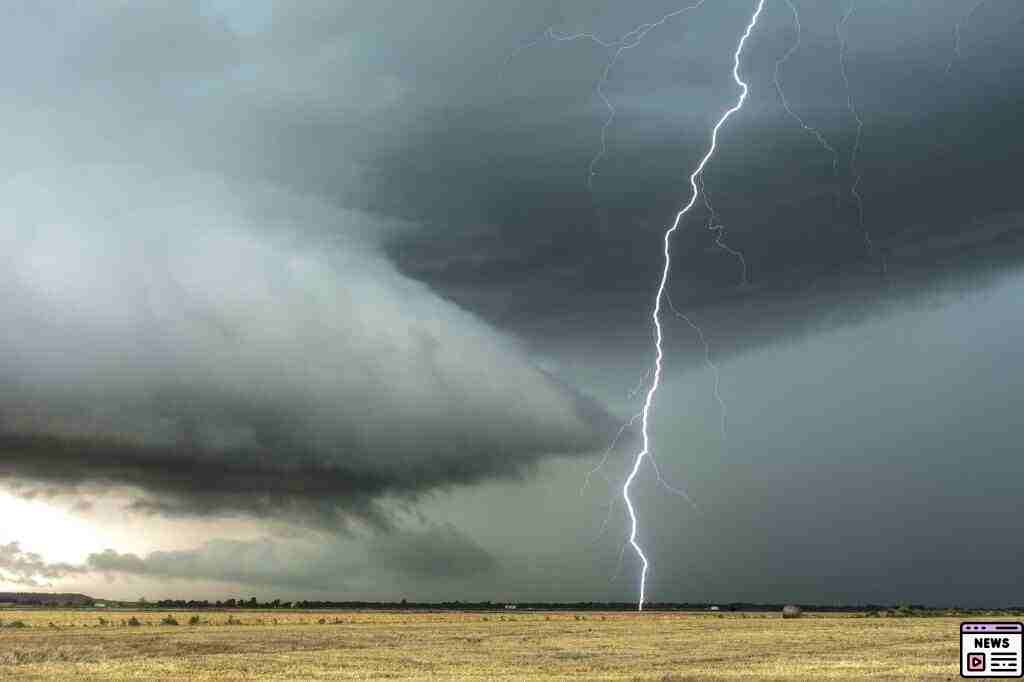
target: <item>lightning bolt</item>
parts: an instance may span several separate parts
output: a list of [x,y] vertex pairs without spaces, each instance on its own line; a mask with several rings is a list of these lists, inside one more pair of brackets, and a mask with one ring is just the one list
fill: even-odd
[[973,16],[988,0],[978,0],[967,14],[959,21],[955,24],[953,32],[954,34],[954,41],[953,54],[944,72],[948,76],[952,70],[956,61],[962,58],[961,45],[961,34],[962,26],[970,21]]
[[622,425],[606,449],[600,462],[588,471],[580,491],[581,496],[588,489],[592,478],[596,474],[600,474],[604,476],[602,470],[621,437],[628,428],[632,427],[641,416],[638,412]]
[[648,368],[645,372],[638,384],[627,392],[627,396],[631,401],[641,394],[649,378],[653,371],[653,368]]
[[[745,286],[749,283],[747,262],[743,253],[732,248],[724,242],[725,227],[719,220],[718,215],[711,201],[710,196],[706,189],[704,180],[702,175],[699,179],[700,193],[704,200],[705,207],[708,213],[706,228],[715,234],[715,246],[728,253],[738,260],[742,268],[741,281],[741,286]],[[687,321],[692,328],[693,326],[700,336],[703,344],[703,333],[691,322]]]
[[614,120],[616,113],[616,109],[605,93],[603,88],[606,83],[612,70],[624,52],[635,47],[640,44],[647,34],[679,15],[696,9],[705,4],[706,0],[700,0],[694,4],[678,9],[663,16],[658,21],[639,25],[621,37],[604,70],[595,88],[596,92],[606,108],[607,115],[601,129],[599,150],[591,160],[588,171],[588,189],[593,193],[593,180],[596,174],[597,166],[607,154],[607,133]]
[[698,0],[692,4],[665,14],[655,21],[639,24],[615,40],[604,40],[592,32],[582,32],[570,34],[557,33],[552,25],[545,29],[540,37],[523,45],[506,59],[506,64],[521,52],[538,44],[545,39],[555,42],[570,42],[584,40],[591,42],[611,52],[595,88],[595,92],[605,108],[607,113],[601,128],[599,149],[591,159],[588,169],[587,180],[588,189],[593,195],[593,180],[597,173],[597,168],[601,161],[607,154],[607,135],[616,115],[616,109],[604,90],[613,69],[625,52],[639,45],[650,32],[678,16],[703,6],[708,0]]
[[838,179],[839,161],[839,156],[837,151],[817,128],[810,125],[793,109],[784,92],[781,82],[781,67],[800,49],[802,37],[802,28],[798,11],[792,0],[785,0],[793,16],[794,26],[796,35],[793,43],[787,52],[776,61],[774,71],[774,82],[778,96],[784,108],[802,129],[814,136],[822,147],[831,154],[833,173]]
[[[862,234],[868,258],[873,259],[877,254],[883,276],[887,275],[887,263],[883,254],[877,252],[869,231],[865,228],[864,213],[864,201],[860,189],[862,174],[858,162],[865,123],[853,98],[847,63],[847,23],[856,10],[856,0],[851,0],[850,5],[843,12],[835,30],[839,49],[839,66],[846,96],[848,110],[855,122],[855,138],[850,157],[850,168],[851,178],[850,193],[856,207],[858,227]],[[792,13],[796,36],[792,45],[786,53],[775,62],[774,80],[777,93],[784,109],[804,130],[811,134],[832,157],[833,174],[838,180],[839,162],[839,155],[837,150],[819,130],[806,122],[792,107],[781,84],[781,68],[797,51],[801,44],[802,26],[797,8],[792,0],[784,0]],[[841,201],[841,184],[837,182],[837,206]],[[979,5],[987,0],[980,0]]]
[[663,356],[663,333],[660,319],[662,303],[671,267],[670,241],[685,215],[690,211],[697,201],[700,192],[698,180],[716,151],[718,133],[730,117],[741,109],[746,100],[749,90],[747,83],[742,80],[739,73],[741,55],[745,44],[755,27],[765,4],[765,0],[759,0],[751,18],[739,40],[734,55],[732,75],[741,92],[736,104],[724,112],[712,130],[709,148],[690,176],[691,196],[688,202],[676,215],[673,224],[663,235],[663,266],[651,316],[655,331],[655,361],[652,383],[647,393],[642,411],[642,449],[636,454],[632,468],[623,485],[622,495],[630,517],[630,529],[629,542],[642,564],[638,605],[638,611],[642,611],[646,596],[646,582],[650,563],[637,539],[638,531],[638,517],[629,493],[633,482],[644,460],[650,453],[649,415],[655,396],[660,385]]
[[873,254],[873,245],[869,234],[864,228],[864,218],[863,200],[859,190],[861,176],[857,163],[861,142],[863,135],[864,122],[855,103],[853,98],[847,66],[847,24],[856,9],[856,0],[851,0],[849,6],[836,26],[836,34],[839,45],[839,56],[840,70],[847,98],[848,109],[856,124],[855,138],[850,159],[850,169],[852,176],[850,192],[855,201],[858,214],[858,224],[864,234],[865,244],[869,251],[869,255]]
[[[587,174],[587,188],[593,198],[594,192],[594,182],[599,164],[608,152],[607,140],[608,132],[614,122],[617,111],[604,89],[614,68],[625,52],[639,45],[649,33],[679,16],[702,7],[708,0],[698,0],[690,4],[667,13],[654,21],[638,24],[615,40],[605,40],[593,32],[562,33],[556,32],[554,26],[549,26],[536,38],[523,44],[511,53],[505,60],[506,66],[522,52],[535,46],[544,40],[560,42],[588,41],[608,51],[609,55],[595,87],[595,93],[608,112],[601,125],[599,147],[589,162]],[[641,413],[637,413],[621,426],[598,463],[588,471],[580,491],[581,496],[588,488],[594,475],[599,474],[607,483],[611,484],[603,469],[623,434],[641,418]],[[715,244],[738,259],[743,267],[743,283],[747,281],[747,266],[743,254],[729,247],[724,241],[724,226],[717,224],[717,217],[705,194],[705,202],[711,215],[707,228],[715,232]],[[697,505],[685,490],[672,485],[662,475],[652,453],[651,461],[658,483],[669,492],[683,498],[697,510]],[[654,370],[649,368],[635,387],[627,393],[631,400],[642,393]],[[606,530],[616,506],[614,497],[609,504],[598,535],[602,536]],[[721,398],[717,388],[718,384],[716,367],[716,397],[721,405]],[[625,542],[619,558],[620,567],[625,547],[629,543]]]
[[856,0],[852,0],[836,26],[836,33],[839,44],[839,54],[840,70],[847,98],[848,109],[856,124],[854,144],[851,151],[850,162],[851,181],[850,194],[854,200],[857,212],[858,226],[862,233],[868,258],[873,259],[877,254],[883,277],[887,275],[887,263],[883,254],[877,253],[870,233],[865,226],[864,215],[864,201],[859,188],[862,178],[862,173],[858,165],[858,160],[863,137],[864,121],[853,98],[847,65],[847,23],[856,10]]
[[704,350],[705,365],[713,373],[713,394],[719,406],[721,421],[721,437],[724,442],[727,436],[727,421],[728,417],[727,408],[720,391],[720,371],[718,365],[713,360],[709,344],[702,329],[686,315],[680,312],[675,306],[670,295],[666,291],[666,302],[676,317],[682,320],[695,331]]

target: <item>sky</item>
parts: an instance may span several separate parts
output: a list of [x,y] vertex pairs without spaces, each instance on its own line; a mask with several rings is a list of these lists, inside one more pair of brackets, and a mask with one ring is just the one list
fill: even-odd
[[[651,311],[662,264],[662,236],[690,195],[689,175],[708,149],[712,126],[740,94],[731,72],[736,45],[754,10],[755,0],[469,2],[296,2],[220,0],[70,3],[14,1],[0,36],[0,418],[0,590],[82,591],[100,597],[385,600],[636,601],[639,575],[620,489],[641,441],[636,422],[655,356]],[[650,601],[1022,605],[1019,494],[1024,325],[1014,311],[1024,291],[1024,204],[1018,188],[1024,102],[1024,7],[1009,0],[767,1],[738,62],[750,96],[722,129],[694,207],[675,234],[663,316],[665,365],[650,418],[652,453],[632,488],[650,571]]]

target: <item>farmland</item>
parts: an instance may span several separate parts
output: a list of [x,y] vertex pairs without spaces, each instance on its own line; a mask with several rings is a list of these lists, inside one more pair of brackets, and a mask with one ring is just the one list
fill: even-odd
[[112,611],[70,610],[0,611],[0,678],[32,680],[177,679],[218,680],[265,679],[562,679],[571,677],[606,680],[811,679],[956,679],[959,618],[866,618],[859,615],[813,615],[786,621],[774,614],[696,613],[504,613],[297,611]]

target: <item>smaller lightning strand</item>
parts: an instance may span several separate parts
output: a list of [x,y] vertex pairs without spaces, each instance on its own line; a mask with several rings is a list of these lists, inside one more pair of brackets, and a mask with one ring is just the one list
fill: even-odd
[[856,8],[856,0],[851,0],[849,6],[836,26],[836,33],[839,44],[839,55],[840,69],[847,98],[848,109],[856,123],[855,139],[850,158],[850,170],[852,177],[850,193],[854,200],[857,211],[859,228],[862,232],[869,260],[878,255],[883,276],[887,274],[887,264],[883,255],[877,254],[870,234],[865,226],[864,215],[864,202],[859,187],[862,179],[862,175],[858,162],[864,127],[864,121],[854,101],[847,66],[847,25]]
[[949,76],[954,66],[955,62],[962,58],[961,43],[961,33],[963,25],[967,24],[975,13],[988,1],[986,0],[978,0],[967,14],[959,21],[955,24],[953,32],[954,34],[954,41],[953,54],[950,59],[945,70],[945,75]]
[[[618,443],[627,430],[636,424],[642,415],[638,412],[621,425],[605,450],[599,462],[588,470],[580,491],[581,496],[589,489],[591,481],[594,475],[600,475],[610,486],[612,482],[604,472],[604,468]],[[688,493],[667,481],[662,475],[652,454],[652,464],[659,482],[666,490],[683,498],[697,509],[697,504]],[[629,400],[635,399],[645,388],[650,377],[653,373],[653,368],[649,368],[644,374],[639,383],[627,393]],[[615,498],[613,498],[609,506],[609,515],[615,504]],[[602,535],[607,524],[607,518],[601,529]]]
[[[642,413],[637,413],[621,426],[604,453],[600,461],[587,472],[580,494],[582,496],[590,486],[591,481],[594,475],[600,475],[609,486],[614,486],[613,482],[604,472],[604,468],[622,435],[641,418]],[[694,511],[700,514],[700,509],[697,503],[686,490],[671,483],[663,475],[652,452],[650,461],[658,483],[667,492],[683,499],[693,507]],[[607,530],[617,505],[618,496],[613,496],[606,507],[606,512],[596,537],[601,538]],[[717,367],[709,361],[710,365],[716,373],[715,395],[723,411],[723,434],[725,425],[724,416],[725,407],[718,390]],[[710,352],[706,341],[705,348],[706,353]],[[624,541],[623,546],[629,543]]]
[[653,368],[647,368],[639,383],[627,392],[627,397],[631,400],[640,395],[643,391],[650,377],[653,372]]
[[839,153],[818,129],[808,124],[792,107],[781,85],[781,68],[800,49],[802,37],[802,27],[798,11],[792,0],[784,0],[792,13],[796,35],[793,43],[786,53],[776,61],[774,71],[774,82],[778,96],[784,108],[802,129],[814,136],[822,147],[832,156],[833,175],[838,178],[839,166]]
[[639,420],[642,414],[638,413],[632,416],[627,422],[623,423],[606,449],[600,461],[592,468],[588,472],[585,477],[584,483],[579,494],[583,495],[590,485],[590,481],[595,474],[603,474],[603,468],[617,444],[622,435]]
[[727,438],[727,422],[728,416],[726,404],[721,394],[720,387],[721,376],[719,366],[713,360],[709,343],[706,338],[702,329],[686,315],[679,311],[674,304],[669,293],[666,291],[666,302],[675,316],[682,320],[696,332],[699,341],[703,347],[704,353],[705,366],[712,372],[714,384],[713,389],[714,396],[719,406],[721,423],[721,436],[723,443]]
[[705,186],[703,174],[698,180],[700,194],[703,198],[705,206],[708,212],[707,229],[715,234],[715,245],[720,249],[735,257],[741,265],[741,286],[749,285],[747,263],[743,253],[731,247],[724,242],[725,232],[725,226],[721,223]]
[[546,39],[556,42],[570,42],[580,40],[587,40],[607,50],[613,50],[595,87],[595,92],[605,108],[607,113],[601,128],[599,149],[591,159],[588,167],[587,184],[588,190],[593,194],[593,180],[597,173],[597,167],[607,154],[607,134],[616,116],[616,109],[604,90],[613,69],[626,51],[638,46],[651,31],[662,26],[675,17],[699,8],[705,4],[708,0],[697,0],[693,4],[677,9],[662,16],[656,21],[639,24],[616,40],[612,41],[604,40],[592,32],[582,32],[570,34],[557,33],[552,25],[545,29],[541,36],[520,47],[506,59],[506,64],[523,51],[533,47]]
[[713,128],[709,147],[690,177],[691,197],[685,206],[678,212],[672,225],[663,235],[663,266],[652,313],[652,320],[655,330],[655,369],[651,385],[647,393],[642,412],[642,447],[635,457],[633,466],[623,486],[623,498],[626,504],[630,519],[629,543],[640,559],[642,564],[638,610],[642,612],[646,594],[646,579],[649,567],[649,561],[637,540],[638,524],[636,512],[629,494],[629,490],[645,458],[650,452],[649,421],[650,410],[660,382],[663,359],[663,333],[660,321],[661,306],[671,267],[670,240],[685,215],[691,210],[698,198],[699,191],[698,180],[716,150],[718,133],[727,120],[743,107],[750,88],[739,76],[740,59],[744,45],[755,27],[764,6],[765,0],[758,0],[755,11],[739,41],[734,54],[732,74],[734,81],[741,87],[741,93],[736,104],[725,112]]
[[607,133],[616,116],[616,109],[603,90],[612,70],[624,52],[635,47],[640,44],[647,34],[679,15],[700,8],[707,0],[699,0],[694,4],[678,9],[663,16],[657,21],[638,26],[628,33],[622,36],[615,51],[609,59],[595,90],[607,110],[607,115],[601,129],[599,150],[591,160],[588,170],[588,189],[593,193],[593,182],[598,164],[602,161],[607,154]]

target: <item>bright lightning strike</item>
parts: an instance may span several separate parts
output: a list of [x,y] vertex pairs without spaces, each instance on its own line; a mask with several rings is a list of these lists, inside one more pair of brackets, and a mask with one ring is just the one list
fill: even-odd
[[[677,17],[703,6],[708,0],[697,0],[692,3],[667,13],[654,21],[638,24],[615,40],[604,40],[594,32],[557,33],[552,26],[547,27],[540,36],[521,46],[505,59],[506,65],[522,52],[535,46],[545,39],[555,42],[589,41],[608,51],[609,55],[602,73],[595,86],[595,93],[605,107],[607,114],[601,126],[599,148],[590,161],[587,174],[587,187],[593,197],[594,191],[593,183],[599,163],[607,154],[607,136],[616,116],[616,108],[604,90],[613,69],[626,51],[638,46],[648,34]],[[638,412],[620,428],[598,464],[587,472],[581,491],[582,495],[589,487],[593,476],[598,473],[610,484],[607,476],[603,473],[603,469],[622,434],[642,417]],[[747,266],[743,254],[729,247],[724,241],[724,226],[718,224],[713,208],[705,194],[705,199],[710,215],[708,229],[715,232],[715,244],[738,259],[743,269],[743,284],[747,283]],[[684,499],[697,509],[697,505],[685,490],[672,485],[663,477],[652,453],[651,462],[658,482],[665,490]],[[642,393],[654,369],[648,368],[638,385],[629,391],[628,396],[631,400]],[[598,535],[604,534],[615,508],[614,499],[610,504]],[[716,378],[716,398],[722,402],[717,390]],[[623,551],[628,543],[623,542]],[[621,567],[622,552],[619,561]]]
[[623,486],[622,493],[630,518],[630,529],[629,542],[640,559],[642,564],[638,610],[642,612],[646,594],[646,579],[650,563],[637,540],[638,520],[629,492],[632,484],[645,458],[650,452],[649,413],[660,382],[663,358],[663,334],[660,320],[661,308],[671,266],[670,240],[683,218],[694,207],[699,195],[698,180],[717,149],[717,137],[721,128],[732,115],[741,109],[749,92],[749,87],[739,76],[740,60],[744,45],[755,27],[765,4],[765,0],[758,0],[755,10],[736,47],[732,72],[733,79],[741,89],[741,93],[735,105],[726,111],[712,129],[711,140],[708,150],[690,176],[692,193],[689,201],[677,214],[672,225],[665,233],[663,239],[663,268],[655,299],[652,318],[655,330],[655,362],[652,382],[646,396],[642,412],[642,448],[635,457],[633,466]]

